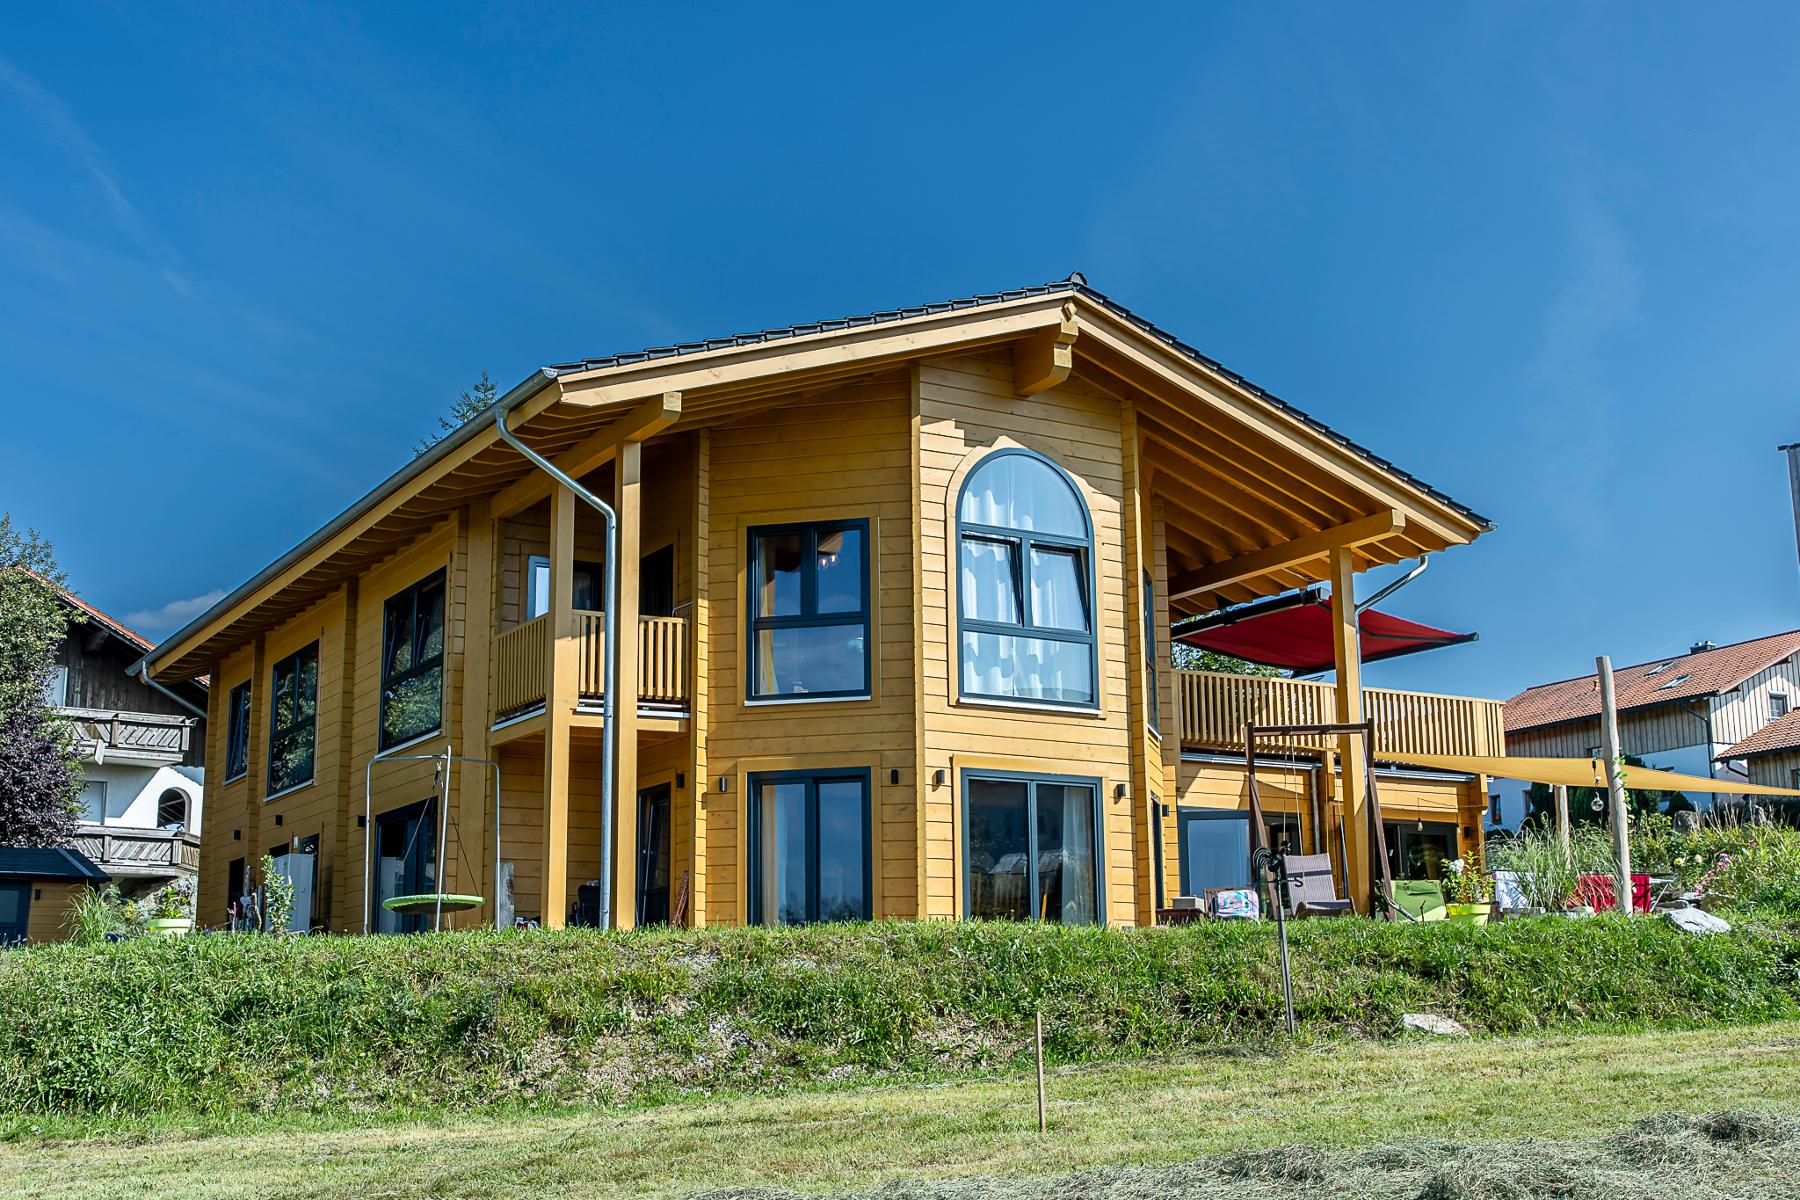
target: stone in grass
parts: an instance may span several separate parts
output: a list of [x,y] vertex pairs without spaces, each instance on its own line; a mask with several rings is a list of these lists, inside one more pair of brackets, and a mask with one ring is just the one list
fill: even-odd
[[1701,909],[1691,907],[1687,908],[1664,910],[1664,917],[1679,929],[1694,935],[1706,935],[1730,932],[1730,925],[1725,920]]
[[1437,1036],[1452,1037],[1469,1037],[1469,1031],[1457,1021],[1440,1015],[1427,1013],[1406,1013],[1401,1016],[1402,1025],[1406,1028]]

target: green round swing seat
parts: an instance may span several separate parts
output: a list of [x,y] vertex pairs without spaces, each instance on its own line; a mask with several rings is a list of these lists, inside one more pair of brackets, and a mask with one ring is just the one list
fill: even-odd
[[406,915],[415,915],[436,911],[441,903],[443,911],[460,911],[479,907],[485,903],[484,898],[478,895],[433,893],[396,896],[383,901],[382,907],[389,911]]

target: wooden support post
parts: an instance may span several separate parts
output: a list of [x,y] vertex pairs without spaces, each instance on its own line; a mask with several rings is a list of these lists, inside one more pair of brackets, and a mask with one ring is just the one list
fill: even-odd
[[578,632],[573,608],[576,496],[560,484],[551,490],[549,630],[545,668],[545,725],[540,922],[545,929],[563,928],[569,899],[567,870],[571,773],[572,714],[578,702]]
[[[462,628],[463,652],[459,657],[460,684],[455,693],[460,710],[460,753],[470,758],[488,758],[487,741],[493,718],[489,687],[491,646],[494,629],[495,531],[486,500],[476,500],[465,509],[464,552],[458,573],[463,582]],[[489,904],[452,923],[465,927],[494,922],[499,900],[492,876],[494,830],[487,817],[492,805],[493,770],[479,763],[456,763],[458,844],[462,847],[458,868],[466,864],[468,879],[458,879],[454,889],[485,896]]]
[[1616,697],[1610,657],[1602,655],[1597,658],[1602,705],[1602,735],[1609,795],[1609,817],[1612,827],[1615,858],[1618,912],[1630,916],[1632,906],[1629,825],[1622,768],[1622,755],[1618,727]]
[[614,507],[617,515],[619,560],[616,566],[618,597],[616,665],[620,692],[614,703],[615,770],[614,787],[613,925],[620,929],[634,927],[637,901],[638,729],[639,687],[639,615],[641,538],[642,442],[633,440],[620,445],[614,465]]
[[710,468],[711,430],[703,429],[694,435],[695,477],[692,523],[693,564],[690,633],[692,640],[690,690],[690,733],[691,753],[690,800],[693,810],[689,923],[696,928],[706,925],[708,915],[707,872],[708,851],[706,798],[709,778],[707,748],[710,701],[710,547]]
[[1554,785],[1553,792],[1555,807],[1555,825],[1557,835],[1565,860],[1572,859],[1571,833],[1568,789],[1566,785]]
[[[1347,735],[1339,737],[1341,819],[1347,858],[1344,867],[1347,895],[1359,913],[1366,915],[1371,911],[1370,839],[1366,821],[1368,748],[1359,736]],[[1354,600],[1354,561],[1347,546],[1330,552],[1331,607],[1336,689],[1336,721],[1345,725],[1364,721],[1358,622]]]

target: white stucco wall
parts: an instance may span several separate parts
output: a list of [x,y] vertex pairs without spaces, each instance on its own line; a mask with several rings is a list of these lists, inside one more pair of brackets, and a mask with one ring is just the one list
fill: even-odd
[[[84,780],[106,784],[104,824],[111,826],[155,829],[160,797],[168,790],[179,790],[188,797],[187,831],[199,834],[203,803],[203,770],[197,767],[148,765],[131,763],[87,763],[83,764]],[[94,820],[94,813],[84,813],[83,820]]]

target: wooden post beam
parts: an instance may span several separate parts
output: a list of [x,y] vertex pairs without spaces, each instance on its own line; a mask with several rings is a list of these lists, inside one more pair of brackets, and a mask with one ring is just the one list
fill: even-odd
[[627,929],[635,926],[638,891],[638,755],[640,680],[639,625],[642,489],[642,443],[634,440],[620,444],[615,472],[613,506],[617,514],[618,560],[616,565],[618,646],[614,650],[619,693],[614,699],[613,866],[614,893],[612,911],[614,928]]
[[[682,413],[682,395],[678,392],[666,392],[645,400],[616,420],[552,459],[557,468],[576,480],[615,458],[621,446],[629,442],[641,442],[667,429],[678,421]],[[554,482],[545,473],[536,470],[501,490],[490,503],[490,512],[497,519],[511,516],[540,502],[550,494]]]
[[576,495],[558,484],[551,493],[549,633],[546,656],[540,923],[546,929],[563,929],[569,899],[567,873],[570,815],[572,716],[578,700],[578,634],[573,607]]
[[1392,509],[1338,526],[1180,574],[1169,581],[1169,597],[1172,602],[1212,591],[1329,555],[1335,561],[1341,555],[1347,562],[1350,549],[1388,537],[1405,529],[1406,517],[1400,510]]
[[1064,304],[1059,325],[1029,335],[1013,343],[1015,393],[1021,397],[1028,397],[1058,385],[1067,379],[1073,367],[1073,346],[1078,332],[1074,304]]
[[[1367,767],[1370,748],[1361,736],[1345,733],[1339,740],[1341,823],[1345,845],[1344,870],[1347,896],[1360,914],[1369,915],[1371,902],[1370,836],[1367,817],[1368,791]],[[1339,725],[1357,725],[1364,721],[1359,632],[1354,600],[1354,563],[1347,545],[1330,550],[1332,633],[1336,679],[1336,715]]]

